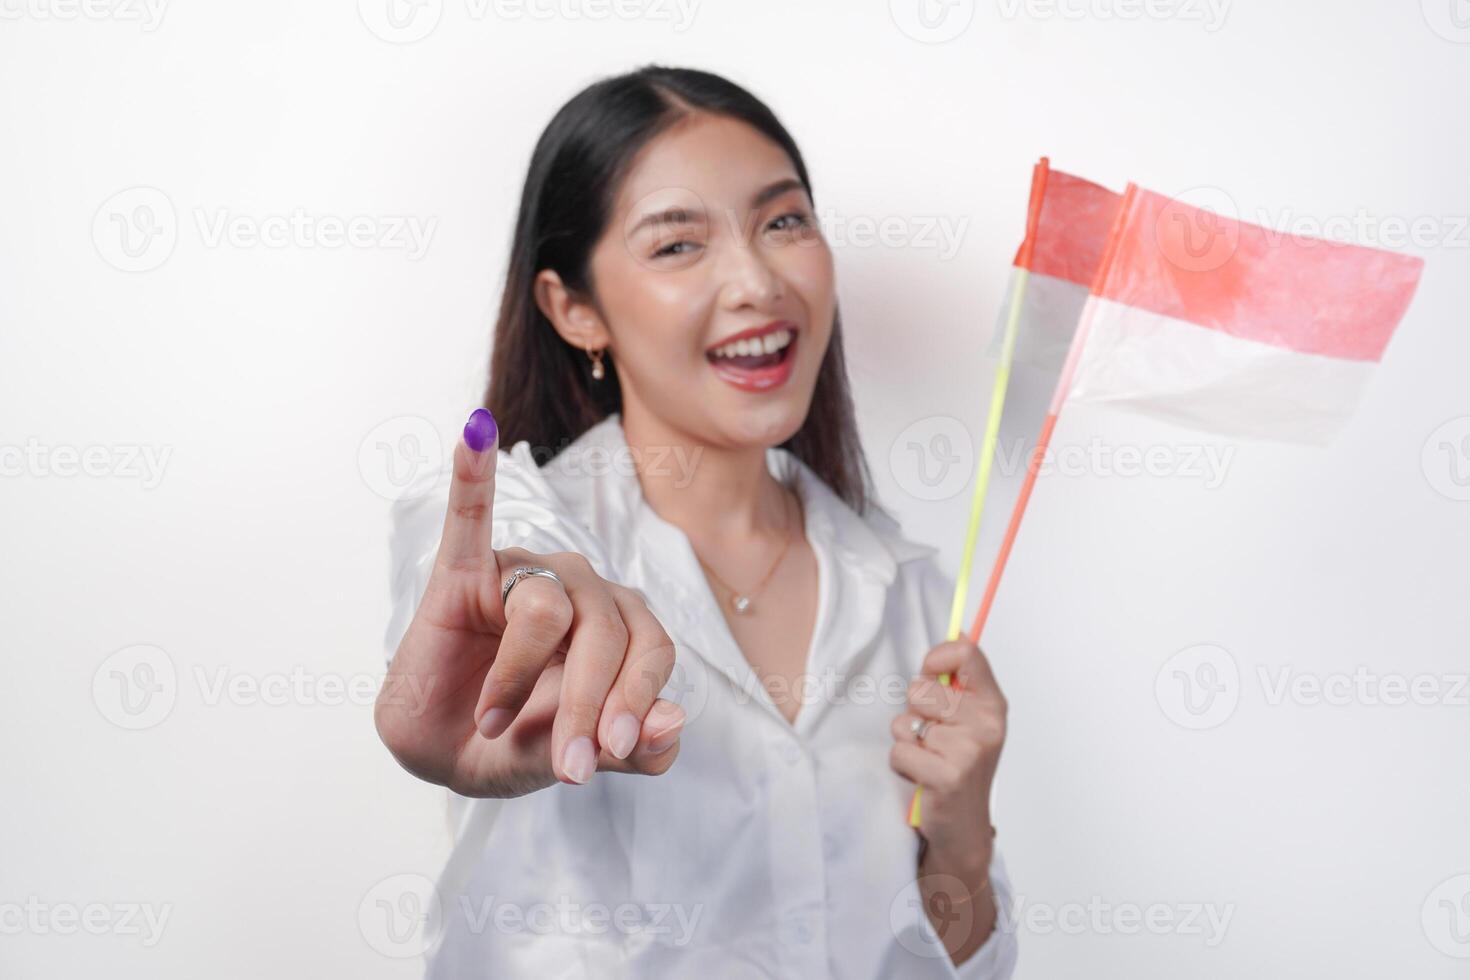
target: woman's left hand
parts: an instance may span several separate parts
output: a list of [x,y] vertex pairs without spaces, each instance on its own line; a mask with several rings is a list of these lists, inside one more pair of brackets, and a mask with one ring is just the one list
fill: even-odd
[[[948,641],[933,648],[923,662],[921,676],[910,684],[907,708],[891,725],[895,742],[889,760],[894,771],[924,788],[919,831],[928,843],[927,862],[980,886],[988,876],[993,834],[990,804],[991,788],[1006,735],[1007,703],[981,650],[966,639]],[[921,741],[914,731],[915,723],[930,722]],[[942,685],[938,677],[949,672],[953,686]]]

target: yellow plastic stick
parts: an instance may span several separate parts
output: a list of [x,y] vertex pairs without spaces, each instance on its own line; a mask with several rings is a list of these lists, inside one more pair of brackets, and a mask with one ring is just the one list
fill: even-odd
[[[968,592],[968,584],[997,446],[1002,415],[1029,272],[1025,267],[1014,268],[1008,313],[999,364],[996,370],[986,427],[977,466],[977,474],[966,540],[957,577],[947,635],[952,639],[960,639],[963,635],[964,610]],[[922,787],[917,787],[914,794],[909,814],[909,825],[917,829],[920,825]],[[947,686],[952,682],[948,673],[940,675],[940,682]]]

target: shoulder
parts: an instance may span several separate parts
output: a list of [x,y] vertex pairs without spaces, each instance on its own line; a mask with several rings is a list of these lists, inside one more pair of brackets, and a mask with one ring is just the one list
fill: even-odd
[[931,646],[944,638],[942,632],[950,614],[955,584],[955,578],[945,570],[940,560],[938,547],[909,537],[898,520],[886,510],[873,503],[862,517],[863,521],[892,556],[895,563],[895,573],[892,588],[899,590],[903,597],[897,600],[916,611],[927,632]]
[[861,518],[892,556],[898,564],[933,562],[939,550],[936,546],[912,539],[906,535],[899,520],[876,502],[871,502]]
[[771,464],[773,472],[795,482],[802,492],[803,500],[816,512],[817,518],[849,556],[861,560],[866,559],[882,568],[885,577],[890,577],[889,571],[923,563],[938,554],[938,548],[907,536],[898,518],[869,493],[864,510],[859,512],[829,486],[808,464],[786,449],[771,449]]

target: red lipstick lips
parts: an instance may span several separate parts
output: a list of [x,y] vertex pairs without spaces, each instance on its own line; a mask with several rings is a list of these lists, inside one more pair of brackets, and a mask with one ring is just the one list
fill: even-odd
[[788,380],[792,372],[799,331],[793,322],[778,320],[765,325],[741,331],[726,338],[705,353],[717,376],[738,389],[749,392],[765,392],[779,387]]

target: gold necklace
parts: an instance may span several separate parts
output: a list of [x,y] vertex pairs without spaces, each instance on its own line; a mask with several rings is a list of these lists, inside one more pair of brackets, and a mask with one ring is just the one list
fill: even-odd
[[[765,586],[784,558],[791,544],[790,519],[788,515],[786,539],[775,561],[762,579],[751,590],[741,592],[728,585],[714,570],[695,554],[696,559],[710,576],[731,595],[730,600],[734,612],[738,614],[746,614],[750,612],[753,600]],[[783,506],[786,501],[783,495]]]

